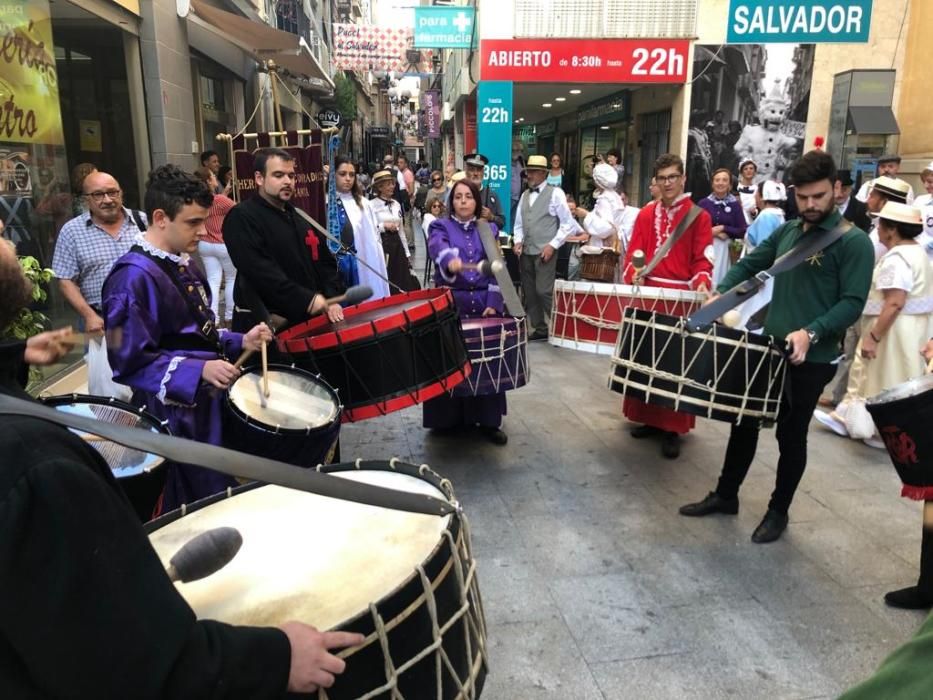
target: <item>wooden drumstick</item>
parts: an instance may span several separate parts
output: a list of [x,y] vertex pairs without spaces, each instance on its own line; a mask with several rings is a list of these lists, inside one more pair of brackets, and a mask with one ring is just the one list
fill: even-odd
[[503,263],[499,260],[492,261],[484,260],[477,263],[462,263],[461,270],[476,270],[485,276],[491,276],[500,272],[504,269]]
[[645,255],[644,251],[639,249],[634,251],[632,255],[631,263],[634,270],[633,282],[637,283],[640,281],[641,273],[645,266]]
[[270,392],[268,378],[268,364],[267,343],[264,339],[261,344],[261,359],[262,377],[263,395],[266,399],[270,396]]

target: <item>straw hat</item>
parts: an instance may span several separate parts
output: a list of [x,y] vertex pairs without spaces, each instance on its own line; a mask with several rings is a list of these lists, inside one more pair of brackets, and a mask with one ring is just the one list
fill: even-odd
[[382,170],[375,173],[372,178],[372,184],[377,184],[382,181],[388,179],[395,179],[393,173],[388,170]]
[[466,173],[462,170],[454,173],[450,178],[450,184],[452,184],[462,180],[466,178]]
[[529,157],[525,167],[526,170],[532,170],[536,169],[545,170],[549,169],[548,161],[546,157],[541,155],[533,155]]
[[923,220],[921,212],[918,208],[900,202],[887,201],[881,211],[877,213],[871,213],[870,216],[883,219],[889,221],[919,226],[923,226]]
[[899,178],[894,178],[887,176],[880,176],[872,181],[872,190],[877,190],[883,195],[887,197],[893,197],[905,203],[910,191],[910,185],[905,181]]

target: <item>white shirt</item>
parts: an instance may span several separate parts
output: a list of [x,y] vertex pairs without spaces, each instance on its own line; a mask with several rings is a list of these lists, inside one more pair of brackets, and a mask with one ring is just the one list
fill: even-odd
[[586,215],[583,222],[583,227],[590,236],[588,244],[591,248],[600,248],[610,244],[612,236],[618,233],[618,224],[624,207],[620,196],[614,191],[602,191],[597,197],[593,210]]
[[406,256],[410,258],[410,254],[402,225],[402,212],[401,205],[394,199],[387,201],[377,197],[370,202],[379,233],[384,232],[386,223],[396,223],[398,227],[398,235],[401,237]]
[[[548,210],[549,215],[557,217],[561,223],[556,236],[547,244],[556,250],[561,246],[568,236],[584,232],[582,228],[572,215],[566,201],[566,196],[561,188],[553,187]],[[522,219],[522,200],[520,199],[516,212],[516,219],[513,226],[513,242],[520,245],[524,238]],[[528,189],[521,198],[528,197],[529,207],[533,206],[539,194],[536,190]],[[543,189],[546,185],[539,186]]]
[[[856,196],[856,199],[862,202],[866,202],[870,193],[874,180],[875,179],[870,179],[862,184],[862,185]],[[914,200],[914,192],[912,186],[909,185],[909,188],[906,200],[906,204],[912,204]]]
[[623,251],[627,250],[628,246],[640,208],[629,205],[625,205],[621,215],[621,219],[619,222],[620,237],[623,245]]

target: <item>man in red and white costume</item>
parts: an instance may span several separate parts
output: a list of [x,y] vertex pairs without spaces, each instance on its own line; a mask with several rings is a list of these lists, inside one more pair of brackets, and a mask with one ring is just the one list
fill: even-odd
[[[643,251],[645,263],[650,262],[694,205],[685,191],[684,163],[678,155],[664,154],[657,159],[654,170],[655,179],[661,191],[661,198],[643,207],[636,219],[623,269],[623,282],[631,285],[636,271],[632,264],[632,257],[635,251]],[[659,263],[640,283],[648,286],[708,292],[712,281],[712,224],[709,214],[702,210]],[[679,456],[681,435],[685,434],[695,426],[695,416],[647,404],[637,399],[626,397],[623,402],[623,413],[630,420],[640,424],[631,431],[634,438],[642,438],[657,435],[662,435],[662,452],[665,457],[673,459]]]

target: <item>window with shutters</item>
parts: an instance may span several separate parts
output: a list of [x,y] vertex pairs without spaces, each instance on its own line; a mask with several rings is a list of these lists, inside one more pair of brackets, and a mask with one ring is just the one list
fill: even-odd
[[515,0],[514,7],[515,37],[520,38],[687,38],[696,36],[697,0]]

